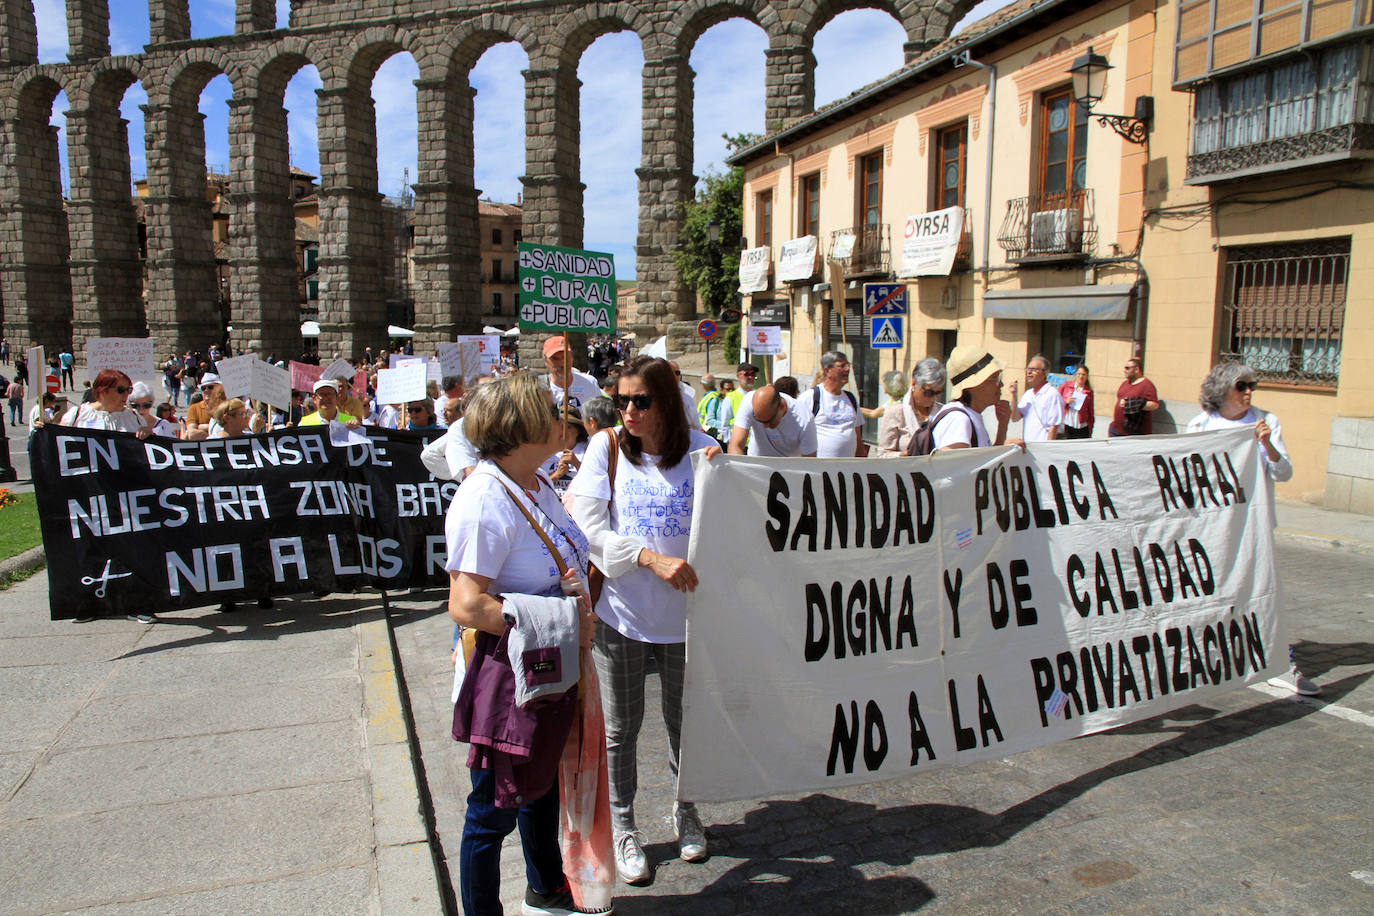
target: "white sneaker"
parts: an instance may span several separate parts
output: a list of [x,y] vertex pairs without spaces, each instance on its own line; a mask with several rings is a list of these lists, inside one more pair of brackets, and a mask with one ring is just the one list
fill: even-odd
[[642,837],[638,831],[617,832],[614,837],[614,854],[616,870],[623,881],[633,885],[649,883],[650,872],[643,846]]
[[1271,686],[1291,690],[1301,696],[1318,696],[1322,693],[1320,686],[1305,676],[1293,664],[1285,674],[1268,679],[1267,683]]
[[705,831],[694,806],[684,807],[674,804],[673,821],[680,849],[680,857],[686,862],[700,862],[706,860],[708,853]]

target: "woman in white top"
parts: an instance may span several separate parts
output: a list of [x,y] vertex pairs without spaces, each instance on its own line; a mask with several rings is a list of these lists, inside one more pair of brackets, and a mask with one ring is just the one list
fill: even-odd
[[153,423],[128,406],[129,396],[133,389],[133,383],[125,373],[107,369],[100,372],[92,384],[93,402],[82,403],[70,409],[61,419],[60,425],[81,428],[130,432],[135,434],[141,439],[146,439],[151,433]]
[[[669,768],[677,779],[685,656],[687,593],[695,589],[699,576],[686,560],[693,508],[693,473],[689,453],[704,449],[709,458],[721,452],[714,438],[687,426],[675,375],[666,360],[642,356],[631,359],[619,376],[614,403],[624,421],[615,458],[614,486],[610,478],[612,432],[598,433],[590,443],[571,489],[574,517],[590,540],[594,562],[605,574],[605,586],[595,607],[598,619],[593,647],[606,723],[612,825],[617,872],[629,883],[645,883],[651,878],[634,812],[637,779],[636,748],[643,716],[646,667],[651,658],[656,661],[662,684],[662,707],[669,738]],[[707,855],[705,834],[693,803],[679,800],[674,809],[674,824],[683,860],[700,861]]]
[[[1011,412],[1010,402],[1001,398],[1003,364],[983,348],[972,346],[955,347],[947,364],[950,388],[956,399],[936,416],[937,422],[933,429],[934,450],[1009,444],[1023,445],[1022,440],[1005,438]],[[995,437],[989,435],[981,413],[988,407],[994,407],[998,426]]]
[[[449,615],[456,623],[479,631],[473,663],[509,665],[500,637],[508,630],[502,607],[502,594],[560,595],[564,585],[548,544],[557,549],[572,586],[585,577],[589,550],[586,538],[567,515],[539,466],[560,447],[560,433],[550,394],[527,372],[477,388],[463,420],[480,460],[451,503],[446,515],[447,567],[450,578]],[[501,913],[499,869],[503,839],[519,826],[529,884],[523,913],[573,912],[564,876],[558,838],[559,792],[557,783],[534,799],[526,797],[519,808],[497,807],[498,760],[487,744],[473,741],[468,758],[472,783],[460,851],[460,894],[465,914]],[[540,720],[529,745],[557,756],[568,733],[565,725],[559,738],[557,724]],[[594,619],[588,600],[578,600],[582,616],[581,643],[590,644]],[[521,505],[542,529],[549,544],[535,532]],[[455,711],[455,734],[464,708]],[[490,702],[473,702],[475,708],[489,708]],[[478,678],[467,692],[487,683]]]
[[[1273,500],[1273,483],[1291,480],[1293,468],[1283,441],[1280,422],[1274,414],[1260,410],[1252,405],[1253,392],[1258,386],[1254,370],[1247,365],[1230,363],[1214,366],[1202,383],[1199,401],[1203,411],[1188,423],[1186,432],[1197,432],[1253,425],[1255,435],[1261,446],[1260,452],[1269,482],[1268,497]],[[1290,645],[1290,670],[1284,675],[1270,679],[1271,685],[1292,690],[1301,695],[1320,696],[1321,688],[1298,670]]]

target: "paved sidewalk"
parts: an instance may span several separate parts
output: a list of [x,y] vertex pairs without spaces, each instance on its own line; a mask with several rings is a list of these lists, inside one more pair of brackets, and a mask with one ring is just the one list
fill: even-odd
[[6,913],[393,913],[435,914],[443,911],[419,806],[385,620],[376,598],[345,596],[299,602],[281,599],[272,611],[248,607],[230,616],[206,609],[171,614],[153,626],[117,619],[80,624],[47,620],[47,578],[42,572],[0,594],[0,881]]
[[[616,912],[622,916],[726,914],[1069,913],[1247,913],[1374,912],[1374,763],[1369,751],[1374,735],[1374,556],[1293,542],[1276,544],[1290,633],[1302,669],[1321,683],[1326,694],[1314,701],[1261,685],[1124,728],[972,766],[917,774],[910,779],[822,794],[701,806],[713,855],[698,866],[679,861],[668,820],[672,799],[656,677],[650,676],[640,751],[640,822],[655,875],[649,887],[617,887]],[[467,784],[466,748],[450,740],[451,626],[442,608],[443,593],[434,590],[396,603],[393,616],[444,853],[454,881]],[[503,898],[507,913],[517,913],[525,881],[518,840],[513,836],[502,853]]]

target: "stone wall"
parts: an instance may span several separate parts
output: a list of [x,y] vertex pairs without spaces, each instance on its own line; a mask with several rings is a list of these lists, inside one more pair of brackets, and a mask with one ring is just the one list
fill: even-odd
[[[480,328],[480,261],[473,165],[471,68],[491,45],[516,40],[527,53],[524,238],[580,248],[583,225],[577,66],[584,50],[603,33],[626,30],[638,34],[643,48],[642,164],[637,171],[639,195],[637,323],[662,328],[693,316],[693,298],[677,277],[672,257],[681,225],[680,204],[693,196],[691,48],[706,29],[727,18],[749,18],[768,34],[765,125],[773,130],[809,113],[814,101],[813,36],[835,14],[855,6],[847,0],[632,0],[616,3],[528,0],[459,3],[454,0],[292,0],[291,28],[276,29],[274,0],[237,0],[234,36],[191,40],[188,0],[148,0],[151,42],[142,54],[111,57],[107,0],[67,0],[70,60],[39,65],[32,0],[3,0],[0,28],[0,291],[3,335],[20,344],[41,343],[52,353],[92,336],[154,335],[161,351],[202,348],[221,337],[199,97],[207,82],[223,73],[231,83],[230,277],[236,345],[273,352],[294,352],[299,346],[283,96],[287,83],[302,66],[315,65],[324,84],[319,95],[321,352],[355,353],[384,338],[386,315],[380,264],[382,216],[376,176],[376,125],[369,89],[378,67],[393,54],[407,51],[418,63],[419,157],[416,191],[417,348]],[[118,111],[125,90],[137,80],[146,91],[148,263],[137,260],[137,223],[129,196],[127,131]],[[889,0],[867,4],[891,12],[906,28],[908,58],[945,37],[974,0]],[[48,122],[57,92],[67,94],[71,190],[64,204],[58,179],[57,135]]]
[[1370,515],[1374,515],[1374,418],[1359,418],[1339,417],[1332,420],[1324,504],[1327,508]]

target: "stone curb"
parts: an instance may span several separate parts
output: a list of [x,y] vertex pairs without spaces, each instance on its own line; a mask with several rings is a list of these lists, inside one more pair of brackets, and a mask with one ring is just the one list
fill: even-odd
[[357,629],[366,718],[366,750],[369,762],[380,910],[381,914],[435,914],[444,912],[425,824],[402,708],[402,699],[384,610],[363,611]]
[[1366,555],[1374,556],[1374,543],[1331,535],[1312,532],[1307,532],[1290,529],[1279,528],[1274,530],[1276,535],[1292,542],[1315,546],[1346,550]]
[[43,547],[39,545],[15,556],[0,560],[0,582],[14,575],[30,571],[45,564],[45,553]]

